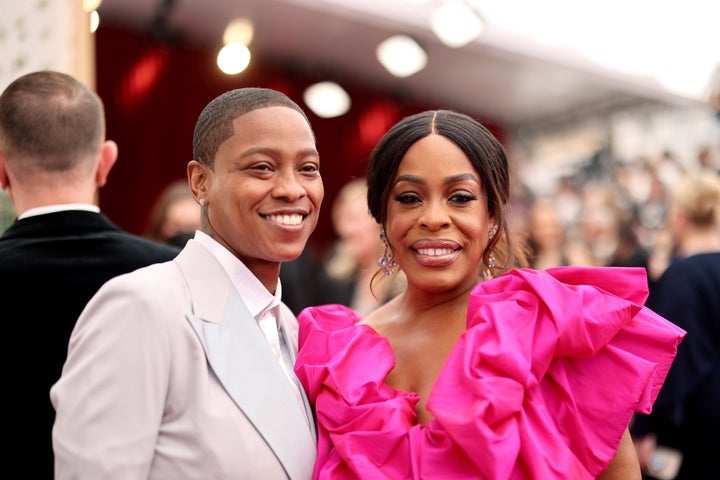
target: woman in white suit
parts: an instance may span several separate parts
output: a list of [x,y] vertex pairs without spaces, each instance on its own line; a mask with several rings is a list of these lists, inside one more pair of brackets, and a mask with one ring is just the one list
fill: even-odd
[[315,227],[324,193],[320,172],[320,163],[311,126],[301,108],[284,94],[265,88],[240,88],[221,95],[206,105],[196,124],[193,143],[193,159],[187,168],[190,187],[202,210],[202,225],[175,260],[135,271],[108,281],[88,303],[73,331],[62,376],[51,390],[51,399],[57,415],[53,430],[56,479],[310,479],[315,458],[315,430],[307,401],[292,372],[297,346],[297,323],[292,313],[281,301],[281,287],[278,280],[281,263],[298,257]]

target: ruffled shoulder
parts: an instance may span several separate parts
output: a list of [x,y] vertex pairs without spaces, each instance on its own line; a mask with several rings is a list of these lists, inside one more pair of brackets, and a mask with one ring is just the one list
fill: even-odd
[[[394,360],[388,343],[368,326],[356,325],[361,319],[358,313],[343,305],[334,304],[306,308],[298,315],[299,329],[299,354],[296,364],[296,372],[305,387],[311,402],[317,399],[317,390],[320,386],[336,388],[340,394],[352,394],[357,386],[375,382],[377,376],[382,380],[392,368]],[[372,367],[365,361],[347,354],[356,350],[363,350],[372,360]],[[325,372],[332,369],[332,380],[327,378]]]
[[594,478],[606,468],[633,413],[650,411],[685,332],[643,306],[648,293],[644,268],[563,267],[544,271],[519,269],[477,286],[472,292],[467,317],[468,328],[449,357],[428,401],[428,407],[449,434],[460,442],[462,438],[481,439],[472,446],[486,453],[482,456],[491,469],[481,466],[489,478]]
[[426,404],[435,418],[426,427],[415,423],[418,394],[396,390],[382,383],[395,364],[390,344],[367,325],[361,325],[358,313],[337,304],[305,309],[298,317],[300,347],[295,370],[316,408],[318,428],[318,456],[314,478],[420,478],[424,479],[475,478],[496,480],[549,478],[574,480],[596,478],[609,463],[633,412],[649,413],[685,332],[643,306],[648,293],[644,269],[567,267],[541,271],[519,269],[476,286],[471,295],[467,315],[467,327],[440,371]]
[[341,305],[324,305],[305,309],[298,315],[299,329],[299,350],[294,369],[316,411],[318,430],[318,455],[314,478],[407,478],[410,467],[407,445],[407,432],[413,425],[418,394],[398,391],[382,383],[394,366],[394,357],[389,343],[369,326],[356,324],[362,319],[356,311]]

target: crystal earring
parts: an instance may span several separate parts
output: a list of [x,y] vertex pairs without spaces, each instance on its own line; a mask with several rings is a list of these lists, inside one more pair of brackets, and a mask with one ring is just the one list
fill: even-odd
[[496,235],[498,231],[498,227],[497,224],[494,224],[489,231],[488,236],[489,234],[489,239],[493,239],[495,235]]
[[200,198],[198,201],[201,207],[205,207],[206,201],[206,199],[204,198]]
[[494,271],[493,271],[496,266],[496,260],[494,256],[492,251],[491,250],[488,256],[487,267],[484,273],[484,277],[486,281],[495,277]]
[[382,271],[385,276],[389,276],[393,274],[397,269],[398,265],[395,259],[394,259],[387,240],[384,228],[381,228],[380,234],[380,238],[383,243],[384,249],[382,256],[378,262],[378,266],[382,268]]

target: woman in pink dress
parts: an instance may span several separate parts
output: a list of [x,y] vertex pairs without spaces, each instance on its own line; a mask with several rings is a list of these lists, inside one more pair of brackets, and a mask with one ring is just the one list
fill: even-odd
[[387,132],[374,150],[367,172],[369,209],[382,228],[387,247],[380,264],[383,277],[401,268],[407,279],[406,291],[363,318],[345,305],[309,307],[300,314],[300,349],[295,370],[316,409],[318,428],[318,457],[314,473],[315,479],[494,479],[640,479],[640,469],[627,428],[633,412],[649,412],[685,332],[643,306],[648,291],[644,268],[563,267],[541,271],[527,269],[509,231],[505,209],[509,198],[508,162],[502,146],[483,125],[460,113],[439,109],[404,118]]

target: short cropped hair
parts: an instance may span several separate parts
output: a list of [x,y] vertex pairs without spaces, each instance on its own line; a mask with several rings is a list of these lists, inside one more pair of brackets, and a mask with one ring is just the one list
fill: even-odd
[[226,92],[212,100],[201,112],[195,126],[193,142],[193,159],[212,168],[214,164],[214,158],[220,145],[226,140],[235,134],[233,122],[235,118],[257,109],[275,106],[282,106],[290,108],[300,113],[310,125],[308,118],[302,108],[284,94],[273,89],[257,87],[245,87]]
[[720,175],[712,169],[701,169],[682,176],[672,191],[672,198],[676,206],[683,211],[693,225],[704,228],[720,226]]
[[68,171],[99,151],[105,138],[105,122],[103,105],[98,95],[88,87],[68,74],[54,71],[37,71],[17,78],[0,94],[0,146],[8,158],[20,158],[24,161],[17,165],[19,169],[39,168],[48,171]]

